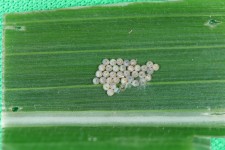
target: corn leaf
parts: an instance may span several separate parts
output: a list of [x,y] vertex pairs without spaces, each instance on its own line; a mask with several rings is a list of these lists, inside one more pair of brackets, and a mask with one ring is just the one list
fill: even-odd
[[[224,9],[223,1],[206,1],[209,3],[204,4],[200,1],[196,2],[192,1],[164,3],[145,3],[137,4],[121,7],[96,7],[80,9],[69,9],[46,12],[11,14],[7,15],[5,19],[5,41],[4,64],[4,99],[6,108],[13,106],[22,107],[22,111],[45,110],[49,111],[56,110],[138,110],[191,109],[197,110],[218,109],[224,109],[225,105],[224,101],[225,95],[225,58],[224,43],[225,39],[224,16]],[[153,81],[143,89],[132,88],[125,92],[109,98],[103,91],[101,86],[96,86],[92,85],[92,80],[98,65],[103,58],[120,58],[136,58],[138,62],[143,63],[150,59],[160,64],[161,69],[154,74]]]
[[[111,149],[119,148],[128,149],[175,149],[202,149],[210,147],[210,137],[224,135],[224,123],[223,114],[225,107],[225,24],[225,4],[223,0],[187,0],[183,1],[156,3],[137,3],[128,5],[100,7],[85,7],[81,9],[65,9],[50,11],[23,13],[7,14],[4,20],[3,83],[4,122],[5,132],[3,141],[6,149],[33,149],[33,145],[37,149],[61,149],[68,146],[88,149],[92,148]],[[103,58],[111,58],[136,59],[142,64],[148,60],[152,60],[160,65],[160,70],[154,73],[153,80],[144,87],[127,89],[126,91],[111,97],[107,96],[100,85],[93,85],[92,80],[98,65]],[[34,134],[34,138],[28,139],[21,133]],[[13,140],[14,135],[21,137]],[[70,127],[66,125],[76,125],[76,127]],[[94,119],[100,116],[100,121]],[[116,129],[110,126],[117,125]],[[50,125],[55,127],[45,127]],[[48,131],[49,135],[44,135]]]

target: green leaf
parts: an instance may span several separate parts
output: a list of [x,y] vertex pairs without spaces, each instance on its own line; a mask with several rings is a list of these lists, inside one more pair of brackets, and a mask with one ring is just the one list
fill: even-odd
[[113,127],[111,126],[107,127],[103,126],[99,127],[76,127],[68,126],[66,127],[37,127],[15,128],[6,128],[4,132],[8,133],[4,135],[3,142],[4,143],[3,148],[6,150],[14,148],[24,150],[32,149],[36,150],[45,149],[53,149],[57,150],[68,149],[82,149],[86,150],[93,149],[107,149],[112,150],[116,149],[135,150],[137,149],[146,150],[150,149],[157,150],[210,150],[210,139],[208,135],[212,134],[216,135],[221,136],[225,134],[224,130],[222,131],[216,128],[176,128],[170,127],[166,128],[162,127]]
[[[46,147],[50,149],[57,148],[50,143],[58,144],[59,148],[70,146],[75,146],[79,149],[101,148],[116,149],[114,148],[134,149],[143,142],[143,146],[139,149],[174,149],[190,149],[194,147],[198,149],[211,147],[208,139],[212,136],[219,136],[224,135],[224,128],[225,92],[225,14],[225,5],[223,0],[207,0],[203,2],[199,0],[180,1],[163,3],[138,3],[125,6],[89,7],[78,9],[66,9],[50,11],[23,13],[7,14],[4,21],[3,81],[4,123],[5,130],[4,141],[6,148],[27,149],[39,144],[38,150]],[[153,79],[147,86],[139,88],[132,88],[109,98],[101,87],[91,84],[98,65],[103,58],[122,58],[127,59],[136,58],[141,64],[151,60],[160,65],[160,70],[154,73]],[[21,134],[33,134],[38,137],[30,141]],[[46,144],[41,139],[49,131]],[[98,141],[94,145],[87,142],[92,142],[96,134]],[[64,142],[58,142],[55,137],[59,137]],[[83,126],[97,126],[95,129]],[[13,136],[18,136],[18,140],[13,140]],[[84,119],[83,123],[79,123],[79,119]],[[79,127],[70,127],[66,125],[75,125]],[[116,126],[115,132],[111,126]],[[160,142],[155,143],[152,138]],[[50,125],[58,127],[45,127]],[[74,144],[71,139],[78,142]],[[80,134],[69,134],[73,132]],[[88,141],[88,136],[92,138]]]
[[[16,106],[21,108],[21,111],[46,110],[46,111],[89,110],[174,110],[180,109],[199,110],[207,111],[208,109],[216,111],[220,109],[224,110],[225,106],[224,100],[225,96],[225,58],[224,43],[225,39],[224,16],[224,9],[223,1],[209,1],[203,4],[199,1],[195,1],[190,1],[163,3],[148,3],[132,4],[127,6],[111,7],[94,7],[79,9],[69,9],[41,12],[9,14],[5,17],[4,49],[4,98],[6,109]],[[98,65],[103,58],[118,58],[136,58],[139,63],[143,63],[150,59],[157,63],[161,66],[160,70],[154,74],[152,82],[144,88],[137,89],[133,88],[129,89],[125,92],[112,97],[108,97],[103,90],[101,86],[92,85],[92,80]],[[204,24],[207,23],[213,24],[220,22],[217,26],[211,27]]]

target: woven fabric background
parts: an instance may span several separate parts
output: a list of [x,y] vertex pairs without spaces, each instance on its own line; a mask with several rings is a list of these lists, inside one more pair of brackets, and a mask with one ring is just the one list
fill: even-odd
[[225,150],[225,138],[211,138],[211,150]]
[[[45,10],[49,10],[53,9],[70,7],[81,6],[92,6],[97,5],[112,4],[126,2],[134,2],[155,1],[153,2],[162,1],[170,1],[168,0],[0,0],[0,35],[2,35],[3,19],[4,14],[14,12],[23,12],[30,11]],[[211,150],[225,150],[225,138],[212,138],[211,141]],[[0,36],[0,55],[2,51],[2,36]],[[2,65],[1,54],[0,56],[0,62],[1,60],[0,67],[0,72],[2,75]],[[0,103],[2,100],[2,96],[1,98],[2,92],[2,88],[0,88]],[[1,148],[1,136],[1,126],[0,129],[0,150]],[[0,76],[0,87],[2,84],[2,76]],[[2,108],[0,104],[0,113]]]

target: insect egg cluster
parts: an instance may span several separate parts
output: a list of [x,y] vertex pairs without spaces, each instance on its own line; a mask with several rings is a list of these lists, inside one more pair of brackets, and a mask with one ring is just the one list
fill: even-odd
[[118,92],[123,91],[127,88],[132,86],[135,87],[142,86],[144,85],[152,79],[152,75],[155,71],[159,70],[159,66],[158,64],[154,64],[152,61],[148,61],[146,64],[142,65],[137,64],[137,60],[133,59],[129,60],[124,60],[120,58],[116,59],[103,59],[101,64],[98,67],[98,69],[95,74],[96,77],[93,80],[93,84],[102,84],[103,88],[106,92],[108,96],[112,96],[116,93],[120,93]]

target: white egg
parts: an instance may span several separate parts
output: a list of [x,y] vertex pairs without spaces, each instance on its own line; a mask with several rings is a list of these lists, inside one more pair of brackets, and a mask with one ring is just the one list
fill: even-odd
[[110,85],[107,83],[103,85],[103,89],[107,91],[108,89],[109,91]]
[[123,64],[123,59],[119,58],[117,60],[117,65],[119,65],[119,66]]
[[103,59],[102,62],[103,65],[108,65],[109,64],[109,60],[107,59]]
[[109,77],[106,79],[106,81],[109,85],[110,84],[113,82],[113,78]]
[[104,77],[109,77],[109,72],[108,71],[104,71],[103,74]]
[[147,67],[152,67],[153,66],[153,62],[151,61],[149,61],[146,63]]
[[147,71],[147,66],[146,65],[142,65],[141,68],[142,71]]
[[126,66],[125,65],[121,65],[120,67],[120,71],[125,71],[126,70]]
[[101,66],[100,64],[98,68],[100,71],[104,71],[105,69],[105,65],[101,64]]
[[138,62],[134,59],[131,59],[130,61],[130,65],[135,66],[137,63]]
[[140,71],[141,69],[140,65],[135,65],[134,70],[136,71]]
[[140,71],[139,73],[139,77],[142,78],[144,78],[146,75],[144,71]]
[[96,71],[96,77],[102,77],[102,72],[100,71]]
[[113,96],[114,94],[114,90],[113,89],[109,89],[108,91],[107,89],[107,95],[109,96]]
[[101,77],[100,79],[100,83],[103,84],[107,83],[106,82],[106,78],[105,77]]
[[115,65],[113,67],[113,71],[116,72],[120,71],[119,70],[119,66]]
[[130,61],[128,60],[124,60],[124,64],[125,66],[129,66],[130,65]]
[[114,91],[114,93],[120,93],[120,89],[119,88],[115,88]]
[[124,75],[122,71],[118,71],[120,72],[117,72],[117,77],[120,78],[124,77]]
[[124,76],[126,77],[130,76],[130,71],[126,71],[128,70],[124,71]]
[[128,71],[132,72],[133,70],[134,72],[134,67],[132,66],[128,66]]
[[111,65],[107,65],[106,67],[106,71],[110,71],[108,72],[112,71],[112,66]]
[[121,84],[127,84],[128,83],[128,79],[126,78],[122,78],[121,80]]
[[116,66],[117,61],[115,59],[111,59],[110,61],[110,65],[114,66],[115,64]]
[[94,78],[93,80],[93,84],[99,84],[100,80],[99,82],[99,78]]
[[117,88],[115,83],[111,83],[110,85],[110,89],[111,89],[115,90],[113,89]]
[[150,74],[147,74],[145,77],[146,82],[147,81],[151,81],[152,78]]
[[127,76],[128,82],[129,83],[133,83],[131,82],[135,79],[131,76],[129,76],[128,78]]
[[113,77],[113,81],[116,85],[117,84],[120,82],[120,78],[116,77],[114,79]]
[[132,85],[135,87],[139,86],[139,82],[137,80],[133,80],[135,81],[132,81]]
[[140,75],[139,74],[137,71],[133,71],[132,73],[132,77],[135,78],[136,78]]
[[147,74],[151,74],[150,75],[154,73],[154,72],[153,68],[147,68],[147,72],[146,70]]
[[114,78],[115,76],[116,78],[116,72],[112,72],[114,71],[110,72],[110,77]]
[[154,64],[153,67],[154,71],[160,70],[159,69],[159,65],[158,64]]

